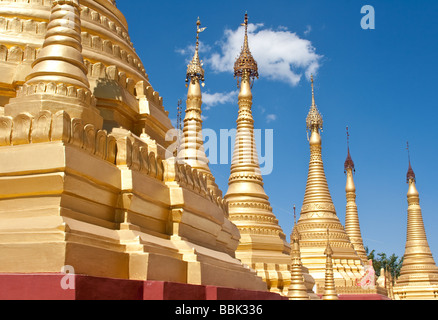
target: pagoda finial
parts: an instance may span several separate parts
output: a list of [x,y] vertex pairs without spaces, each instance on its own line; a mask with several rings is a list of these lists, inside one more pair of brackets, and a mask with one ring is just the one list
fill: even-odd
[[407,183],[409,183],[412,179],[415,183],[416,181],[416,177],[411,165],[410,150],[409,142],[407,142],[407,147],[409,163],[409,167],[407,175]]
[[201,27],[201,22],[198,16],[197,23],[197,29],[196,44],[194,56],[191,62],[188,66],[186,79],[186,83],[187,83],[191,80],[192,82],[201,81],[203,82],[202,85],[204,86],[204,81],[205,81],[204,77],[205,73],[203,68],[203,64],[199,57],[199,34],[206,30],[206,27],[202,28]]
[[344,167],[345,171],[344,172],[346,173],[348,169],[352,169],[353,172],[355,172],[355,166],[350,153],[350,147],[349,149],[350,143],[350,139],[349,128],[348,126],[346,127],[347,133],[347,143],[348,153],[347,158],[345,162]]
[[309,113],[307,119],[307,130],[311,131],[316,128],[317,129],[322,131],[323,127],[323,119],[316,105],[315,101],[314,86],[314,82],[313,75],[311,75],[312,98],[312,105]]
[[296,210],[296,205],[293,206],[294,214],[294,224],[296,227],[297,223],[297,219]]
[[238,79],[238,86],[240,86],[240,80],[245,81],[250,81],[251,85],[252,85],[255,78],[259,78],[258,66],[250,51],[249,47],[248,36],[248,15],[246,12],[245,15],[244,23],[240,25],[245,27],[244,45],[243,46],[240,55],[237,59],[234,66],[234,77]]

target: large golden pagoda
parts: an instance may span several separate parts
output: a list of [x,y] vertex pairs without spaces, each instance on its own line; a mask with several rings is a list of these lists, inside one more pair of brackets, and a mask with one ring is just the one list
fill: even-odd
[[409,161],[409,169],[407,175],[407,181],[409,188],[407,196],[408,204],[407,238],[406,247],[402,268],[400,274],[393,289],[395,299],[400,300],[438,300],[438,268],[434,260],[428,243],[421,210],[420,203],[419,193],[416,187],[416,176]]
[[281,293],[286,296],[290,285],[290,246],[286,241],[286,237],[278,223],[269,202],[269,198],[264,190],[263,181],[259,164],[254,133],[254,122],[251,109],[252,103],[252,94],[251,89],[254,79],[258,77],[258,67],[250,51],[248,43],[248,16],[246,13],[244,25],[245,29],[244,44],[240,55],[236,61],[234,71],[240,85],[240,92],[238,98],[238,104],[239,108],[237,122],[237,130],[228,191],[224,197],[229,204],[229,212],[231,221],[237,225],[241,235],[240,243],[236,255],[242,262],[254,269],[266,282],[271,291]]
[[339,294],[343,293],[342,289],[355,288],[357,280],[363,276],[364,272],[362,261],[355,251],[348,235],[340,222],[333,204],[323,167],[321,136],[320,132],[323,128],[323,119],[316,105],[312,77],[312,104],[307,119],[307,127],[311,134],[309,141],[311,152],[307,185],[300,218],[297,225],[300,236],[301,254],[303,265],[308,268],[309,272],[315,279],[318,289],[316,293],[320,294],[324,284],[326,260],[325,252],[328,240],[327,235],[329,231],[331,239],[330,244],[333,253],[334,279]]
[[[76,274],[117,279],[155,280],[198,285],[207,285],[266,291],[267,286],[257,274],[234,257],[240,237],[238,228],[228,220],[228,205],[205,174],[171,156],[166,158],[172,141],[166,141],[166,134],[172,127],[161,97],[152,87],[144,68],[129,38],[127,22],[112,0],[34,0],[30,1],[1,1],[0,12],[0,156],[0,273],[31,274],[60,273],[66,265],[73,267]],[[192,85],[189,89],[188,108],[200,108],[199,82],[192,76]]]

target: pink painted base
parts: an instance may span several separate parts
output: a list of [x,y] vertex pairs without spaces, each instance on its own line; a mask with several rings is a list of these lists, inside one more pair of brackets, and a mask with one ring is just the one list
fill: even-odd
[[60,285],[66,275],[60,274],[0,274],[0,300],[288,300],[280,295],[268,292],[262,292],[210,286],[203,286],[157,281],[140,281],[93,277],[78,275],[72,275],[68,284],[74,284],[74,288],[64,290]]
[[[392,300],[388,297],[383,295],[377,294],[341,294],[337,296],[339,296],[339,300],[344,301],[385,301]],[[322,295],[318,295],[321,299],[322,299]]]
[[365,294],[361,295],[359,294],[357,295],[340,295],[339,298],[341,300],[356,300],[369,301],[373,300],[375,301],[379,301],[392,300],[386,296],[378,294]]

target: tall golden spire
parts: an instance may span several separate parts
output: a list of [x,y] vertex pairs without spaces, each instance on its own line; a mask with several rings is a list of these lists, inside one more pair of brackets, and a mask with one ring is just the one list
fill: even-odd
[[409,158],[409,167],[407,175],[407,181],[409,188],[407,196],[408,202],[408,219],[406,248],[403,263],[399,277],[394,288],[394,294],[400,299],[438,299],[438,269],[433,257],[428,243],[421,210],[420,203],[419,193],[416,187],[416,177],[411,165],[411,162]]
[[[87,76],[87,72],[82,54],[81,35],[81,25],[79,0],[54,0],[52,4],[49,22],[43,46],[36,59],[32,64],[32,70],[26,78],[26,82],[18,93],[16,99],[11,99],[10,103],[5,109],[5,114],[13,116],[18,113],[27,112],[33,114],[42,110],[48,110],[54,112],[65,110],[73,118],[81,118],[85,124],[93,124],[98,129],[102,128],[103,120],[95,106],[97,101],[92,94]],[[62,99],[56,98],[62,95]]]
[[300,245],[300,236],[298,231],[296,227],[297,222],[296,218],[295,205],[294,207],[294,227],[293,232],[291,238],[291,260],[292,258],[291,267],[291,283],[289,289],[288,296],[290,300],[309,300],[310,298],[307,292],[307,289],[305,285],[303,274],[303,268],[301,260]]
[[354,182],[353,176],[355,171],[355,167],[350,153],[349,140],[349,132],[347,126],[347,135],[348,153],[347,158],[344,165],[345,173],[347,177],[346,188],[346,197],[347,201],[346,210],[345,229],[355,250],[365,265],[367,263],[368,259],[363,243],[359,221],[359,219],[356,201],[356,188]]
[[186,82],[189,82],[184,123],[183,135],[180,148],[178,154],[178,160],[183,161],[207,176],[208,187],[218,196],[222,196],[222,193],[215,182],[215,179],[210,170],[209,166],[209,162],[204,149],[202,130],[202,96],[200,82],[204,82],[204,71],[202,67],[202,62],[199,58],[199,34],[207,28],[201,28],[201,23],[198,17],[197,24],[197,32],[195,53],[191,62],[188,66],[187,73]]
[[326,262],[325,281],[324,289],[323,300],[339,300],[339,297],[337,293],[335,284],[333,268],[333,260],[332,262],[333,251],[330,245],[329,230],[328,228],[327,231],[327,245],[326,249],[324,253],[325,254],[327,258]]
[[310,132],[309,144],[310,146],[310,158],[307,184],[299,221],[297,226],[301,236],[301,256],[303,265],[309,269],[309,273],[314,277],[317,283],[321,284],[324,280],[322,277],[324,270],[323,266],[325,258],[324,252],[327,241],[327,235],[326,230],[328,227],[333,240],[331,246],[334,253],[333,257],[337,272],[334,277],[343,279],[352,286],[356,279],[362,278],[363,267],[360,259],[353,247],[347,234],[336,213],[325,175],[322,157],[322,150],[321,131],[323,128],[323,119],[316,104],[315,99],[313,75],[311,79],[312,85],[312,104],[306,121],[308,132]]
[[259,164],[254,133],[254,120],[252,114],[252,100],[251,85],[254,78],[258,76],[257,65],[249,50],[247,31],[248,21],[248,16],[246,13],[244,22],[245,30],[245,39],[241,54],[236,62],[234,75],[240,80],[240,92],[238,98],[238,104],[239,108],[237,122],[237,128],[234,152],[231,167],[228,192],[225,197],[229,205],[230,220],[239,228],[241,235],[240,245],[235,255],[243,262],[256,270],[263,275],[271,290],[277,292],[289,289],[289,284],[284,281],[290,280],[290,273],[288,269],[290,265],[290,246],[286,241],[286,237],[278,223],[270,205],[269,198],[265,192],[263,181]]

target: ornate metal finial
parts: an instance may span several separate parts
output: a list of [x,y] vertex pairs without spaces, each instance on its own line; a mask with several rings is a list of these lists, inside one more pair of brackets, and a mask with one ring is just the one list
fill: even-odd
[[311,131],[315,128],[322,131],[323,129],[323,118],[318,109],[315,102],[314,88],[314,84],[313,75],[311,75],[312,95],[312,105],[306,121],[307,125],[307,131]]
[[258,66],[250,51],[249,47],[248,38],[248,15],[249,14],[245,13],[245,19],[243,24],[242,24],[245,28],[244,44],[241,51],[240,55],[237,59],[234,66],[234,77],[238,79],[238,88],[240,85],[240,80],[245,81],[245,80],[250,81],[252,87],[255,78],[259,79]]
[[297,225],[297,220],[296,209],[296,205],[293,206],[294,214],[294,224]]
[[344,172],[346,173],[348,169],[352,169],[353,172],[355,172],[355,166],[350,153],[349,143],[350,137],[349,131],[349,127],[347,125],[346,131],[347,129],[347,141],[348,153],[347,158],[344,165]]
[[293,208],[294,212],[294,226],[293,231],[291,236],[291,240],[295,243],[299,241],[300,239],[299,230],[298,232],[297,224],[297,220],[296,207],[294,204]]
[[314,87],[314,81],[313,74],[311,75],[311,79],[312,95],[312,106],[316,106],[315,98]]
[[176,154],[176,156],[178,156],[180,151],[182,134],[182,107],[183,101],[180,99],[179,101],[178,99],[177,110],[177,149],[175,150]]
[[407,180],[408,184],[412,179],[414,182],[416,181],[416,177],[411,165],[411,161],[410,152],[409,142],[407,142],[407,147],[409,163],[409,167],[407,175]]
[[333,255],[333,251],[330,244],[330,231],[328,227],[327,229],[327,247],[325,253],[328,257],[331,257]]
[[[201,81],[203,86],[205,85],[204,82],[205,81],[204,77],[205,73],[203,68],[203,64],[199,57],[199,34],[206,30],[206,27],[202,28],[200,27],[201,23],[198,16],[197,25],[197,32],[195,52],[194,56],[191,62],[188,66],[187,73],[186,82],[187,84],[190,80],[194,82],[199,81]],[[185,85],[188,86],[188,84]]]

